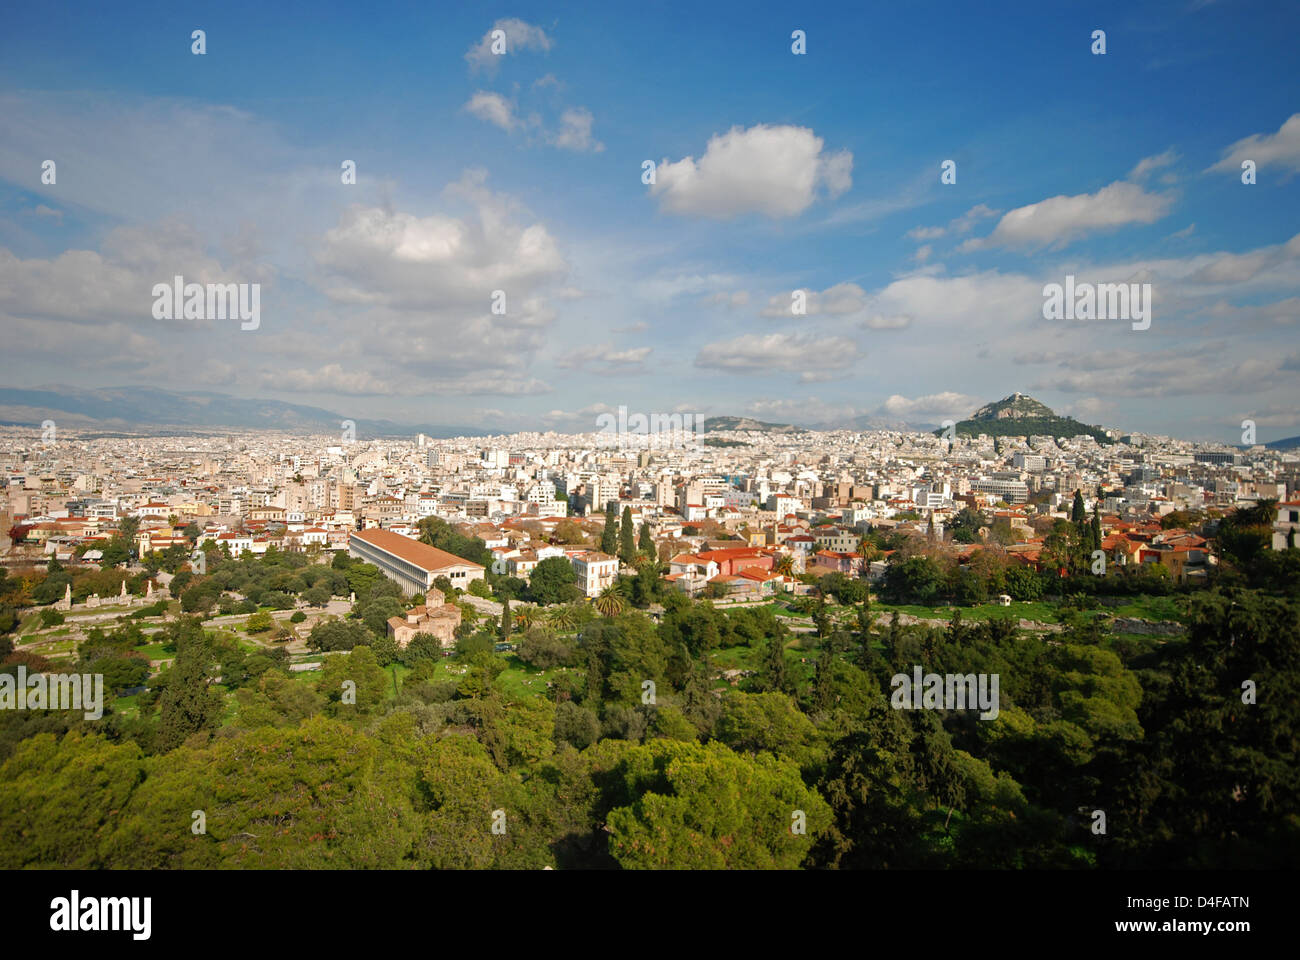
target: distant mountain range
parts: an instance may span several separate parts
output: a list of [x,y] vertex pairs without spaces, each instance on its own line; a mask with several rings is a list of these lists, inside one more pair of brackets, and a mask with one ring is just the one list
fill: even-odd
[[[424,423],[402,423],[381,419],[350,418],[322,408],[263,399],[248,400],[214,392],[177,392],[148,387],[89,389],[65,388],[20,389],[0,387],[0,425],[39,428],[44,420],[53,420],[59,428],[94,434],[200,434],[230,430],[271,430],[302,433],[339,433],[345,420],[353,419],[357,438],[411,436],[421,433],[434,438],[489,436],[503,432],[479,427]],[[705,432],[744,430],[781,434],[800,433],[806,428],[743,417],[721,416],[705,420]]]
[[[0,425],[39,428],[44,420],[52,420],[62,429],[99,435],[136,434],[201,435],[233,430],[268,430],[298,433],[338,434],[345,420],[354,420],[357,438],[411,437],[419,433],[435,438],[498,436],[503,430],[463,425],[428,423],[401,423],[383,419],[351,418],[322,408],[267,399],[244,399],[216,392],[176,392],[146,386],[91,389],[60,387],[25,389],[0,387]],[[1092,436],[1100,443],[1113,443],[1102,428],[1059,415],[1031,396],[1016,393],[982,407],[955,426],[958,436],[1050,435],[1055,437]],[[864,415],[838,422],[810,422],[802,426],[738,416],[716,416],[705,419],[705,432],[748,431],[781,435],[795,434],[810,430],[907,430],[943,432],[932,423],[914,423],[873,415]],[[1300,436],[1266,442],[1266,448],[1287,450],[1300,447]]]
[[198,434],[221,430],[278,430],[305,433],[339,433],[344,420],[353,419],[358,438],[423,434],[433,437],[477,436],[492,433],[486,429],[432,424],[399,424],[391,421],[348,417],[316,407],[271,400],[248,400],[211,392],[176,392],[147,387],[91,389],[22,389],[0,388],[0,425],[39,427],[44,420],[53,420],[58,427],[90,433],[139,433]]
[[765,433],[788,434],[804,432],[807,428],[786,424],[771,423],[745,417],[725,416],[709,417],[704,422],[705,432],[731,431],[752,431]]
[[[1088,425],[1069,417],[1061,417],[1044,404],[1031,397],[1017,392],[1001,400],[987,404],[976,411],[971,418],[956,423],[955,431],[958,436],[973,437],[983,434],[989,436],[1023,436],[1040,435],[1067,438],[1084,435],[1092,436],[1098,443],[1109,444],[1115,442],[1101,427]],[[942,435],[942,429],[933,431],[937,435]]]

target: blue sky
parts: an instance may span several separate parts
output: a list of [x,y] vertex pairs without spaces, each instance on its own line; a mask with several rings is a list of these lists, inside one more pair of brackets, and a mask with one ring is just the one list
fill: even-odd
[[[594,430],[596,415],[610,409],[741,414],[817,425],[864,418],[932,424],[1019,389],[1092,423],[1197,438],[1239,440],[1241,419],[1256,419],[1261,440],[1300,433],[1300,88],[1294,48],[1300,5],[1185,0],[1147,3],[707,4],[215,4],[42,5],[10,11],[0,49],[0,381],[9,386],[146,384],[316,404],[349,416],[520,429]],[[261,283],[262,325],[153,319],[151,288],[178,273],[193,281]],[[1151,329],[1135,331],[1127,320],[1044,321],[1042,288],[1071,274],[1079,281],[1151,283]],[[791,291],[808,291],[808,313],[791,315]],[[1255,160],[1257,183],[1241,184],[1240,159]],[[356,161],[357,184],[340,183],[341,161]],[[489,52],[491,30],[506,33],[506,55]],[[43,160],[57,161],[57,183],[41,183]],[[940,183],[942,161],[956,161],[956,184]],[[193,29],[205,30],[207,53],[191,54]],[[793,30],[806,31],[806,55],[791,53]],[[506,292],[505,316],[489,311],[495,289]],[[1095,29],[1106,31],[1106,55],[1091,53]],[[642,183],[643,161],[656,161],[656,184]]]

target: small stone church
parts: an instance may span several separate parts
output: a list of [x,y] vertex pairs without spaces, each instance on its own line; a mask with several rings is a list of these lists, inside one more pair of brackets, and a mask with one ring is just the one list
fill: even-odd
[[453,604],[447,604],[441,591],[431,588],[426,593],[425,605],[412,607],[404,617],[393,617],[388,619],[388,630],[399,648],[405,648],[417,633],[428,633],[437,637],[444,648],[450,648],[454,643],[454,631],[461,622],[462,616],[460,608]]

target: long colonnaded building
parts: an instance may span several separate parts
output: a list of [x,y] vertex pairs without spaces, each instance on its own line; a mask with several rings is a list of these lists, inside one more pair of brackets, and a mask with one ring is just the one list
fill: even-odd
[[409,596],[419,593],[428,594],[438,576],[446,576],[454,588],[467,589],[471,581],[485,578],[485,567],[418,541],[387,530],[373,528],[350,533],[348,544],[349,555],[375,565],[387,576],[398,584],[404,595]]

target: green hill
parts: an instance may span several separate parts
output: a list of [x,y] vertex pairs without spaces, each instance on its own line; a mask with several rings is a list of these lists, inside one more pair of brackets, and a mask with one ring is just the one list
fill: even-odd
[[[1044,435],[1059,438],[1070,438],[1083,435],[1092,436],[1098,443],[1109,444],[1114,442],[1101,427],[1085,424],[1070,417],[1059,416],[1044,404],[1026,395],[1015,393],[1010,396],[980,408],[970,418],[957,423],[955,430],[957,436],[974,437],[983,434],[991,437]],[[944,433],[941,429],[934,432],[937,437]]]

